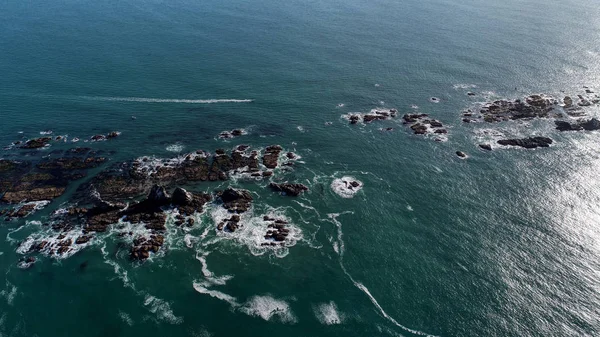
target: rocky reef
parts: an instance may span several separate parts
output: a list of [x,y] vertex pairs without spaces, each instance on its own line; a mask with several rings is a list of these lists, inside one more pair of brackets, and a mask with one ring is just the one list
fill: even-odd
[[360,122],[367,124],[374,121],[383,120],[387,120],[396,117],[397,113],[396,109],[383,110],[375,109],[368,113],[351,113],[343,116],[348,120],[350,124],[357,124]]

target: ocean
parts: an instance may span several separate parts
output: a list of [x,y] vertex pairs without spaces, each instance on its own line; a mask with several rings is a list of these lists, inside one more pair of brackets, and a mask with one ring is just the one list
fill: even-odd
[[[309,0],[305,1],[235,0],[0,1],[0,148],[0,158],[33,166],[76,147],[87,147],[105,159],[30,216],[0,222],[0,336],[492,336],[600,336],[600,181],[595,178],[600,166],[599,131],[558,132],[551,118],[463,123],[467,111],[497,100],[514,100],[541,93],[562,101],[563,97],[600,93],[600,8],[597,1],[485,0]],[[244,143],[263,154],[269,145],[279,145],[296,157],[288,168],[280,157],[274,177],[255,179],[233,174],[226,180],[177,183],[190,191],[210,193],[231,187],[250,191],[253,206],[241,216],[241,229],[231,232],[217,230],[217,223],[231,214],[217,202],[208,202],[189,227],[176,226],[177,213],[167,212],[163,246],[144,261],[132,261],[129,253],[134,237],[150,234],[144,226],[120,219],[90,241],[61,255],[33,251],[32,246],[61,232],[45,224],[78,202],[82,189],[105,171],[146,156],[146,163],[174,157],[179,164],[189,152],[231,150]],[[403,121],[403,114],[423,114],[442,122],[447,133],[416,135]],[[289,234],[281,247],[263,246],[267,216],[286,221]],[[552,146],[533,149],[497,145],[497,139],[551,137]],[[301,183],[310,189],[295,197],[272,192],[269,182]],[[396,109],[399,116],[351,125],[349,117]],[[23,149],[17,142],[48,136],[53,138],[45,148]],[[600,104],[582,107],[586,119],[600,115]],[[92,142],[90,136],[118,131],[115,139]],[[223,131],[242,130],[242,136],[219,138]],[[481,150],[482,143],[491,143],[492,151]],[[36,258],[32,265],[22,264],[26,257]],[[0,170],[0,181],[9,176]],[[358,188],[346,188],[354,180]]]

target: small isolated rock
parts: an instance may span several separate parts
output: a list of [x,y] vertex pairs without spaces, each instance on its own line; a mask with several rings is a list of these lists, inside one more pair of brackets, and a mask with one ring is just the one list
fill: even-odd
[[460,157],[461,158],[465,158],[467,157],[466,153],[465,153],[461,151],[456,151],[456,155]]
[[480,144],[479,146],[480,148],[488,151],[492,151],[492,148],[490,144]]

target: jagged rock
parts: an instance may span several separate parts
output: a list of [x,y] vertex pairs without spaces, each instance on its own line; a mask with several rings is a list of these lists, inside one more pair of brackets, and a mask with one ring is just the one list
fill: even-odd
[[173,204],[178,205],[187,205],[193,202],[193,194],[180,187],[177,187],[174,191],[172,196],[172,200]]
[[155,185],[151,188],[150,192],[147,197],[147,200],[156,204],[165,204],[169,202],[170,202],[171,198],[167,192],[164,186],[159,185]]
[[284,183],[280,184],[274,183],[270,183],[269,187],[272,189],[276,191],[285,193],[285,195],[293,196],[297,196],[301,194],[302,192],[307,191],[308,191],[308,187],[302,184],[296,183]]
[[248,210],[253,199],[253,198],[249,191],[245,190],[240,190],[229,188],[224,191],[217,194],[223,203],[224,208],[232,212],[242,213]]
[[545,137],[528,137],[530,138],[519,139],[515,139],[499,140],[497,144],[508,146],[517,146],[526,148],[530,149],[540,147],[549,147],[549,145],[553,143],[552,139]]

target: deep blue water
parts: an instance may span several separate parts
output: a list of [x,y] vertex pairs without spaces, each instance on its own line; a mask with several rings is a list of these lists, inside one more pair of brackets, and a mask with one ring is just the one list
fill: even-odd
[[[135,336],[153,334],[179,336],[409,336],[421,334],[443,336],[592,336],[600,334],[600,199],[598,133],[559,134],[545,121],[491,125],[461,123],[461,112],[479,101],[543,93],[557,96],[580,93],[584,85],[600,91],[600,9],[595,1],[385,0],[257,1],[8,1],[0,2],[0,145],[39,136],[40,130],[82,139],[79,144],[110,151],[110,164],[145,156],[169,157],[199,149],[231,148],[244,142],[258,148],[277,143],[300,154],[303,163],[284,177],[307,184],[311,191],[294,200],[267,191],[265,182],[236,181],[198,184],[195,190],[210,191],[230,185],[252,190],[257,198],[253,212],[257,218],[269,209],[288,218],[301,233],[301,239],[283,255],[253,250],[253,235],[248,230],[235,239],[215,235],[210,208],[190,233],[173,232],[163,253],[140,265],[115,252],[114,235],[63,260],[40,256],[33,269],[19,270],[18,242],[41,230],[35,222],[68,203],[68,194],[24,221],[0,224],[0,264],[6,280],[0,282],[0,336]],[[341,115],[351,112],[366,112],[377,107],[429,113],[449,127],[445,143],[411,134],[398,119],[364,126],[351,126]],[[553,147],[530,151],[504,148],[485,153],[477,148],[488,128],[507,136],[547,135],[555,140]],[[349,175],[363,182],[365,187],[352,198],[342,198],[331,190],[332,181]],[[83,138],[116,130],[123,133],[114,141],[84,145]],[[249,134],[227,142],[216,138],[222,130],[245,128]],[[0,157],[17,159],[29,153],[13,149],[0,152]],[[38,155],[75,146],[69,142],[34,152]],[[467,161],[455,157],[457,149],[469,153]],[[185,238],[196,240],[188,249]],[[586,112],[598,115],[598,106]]]

